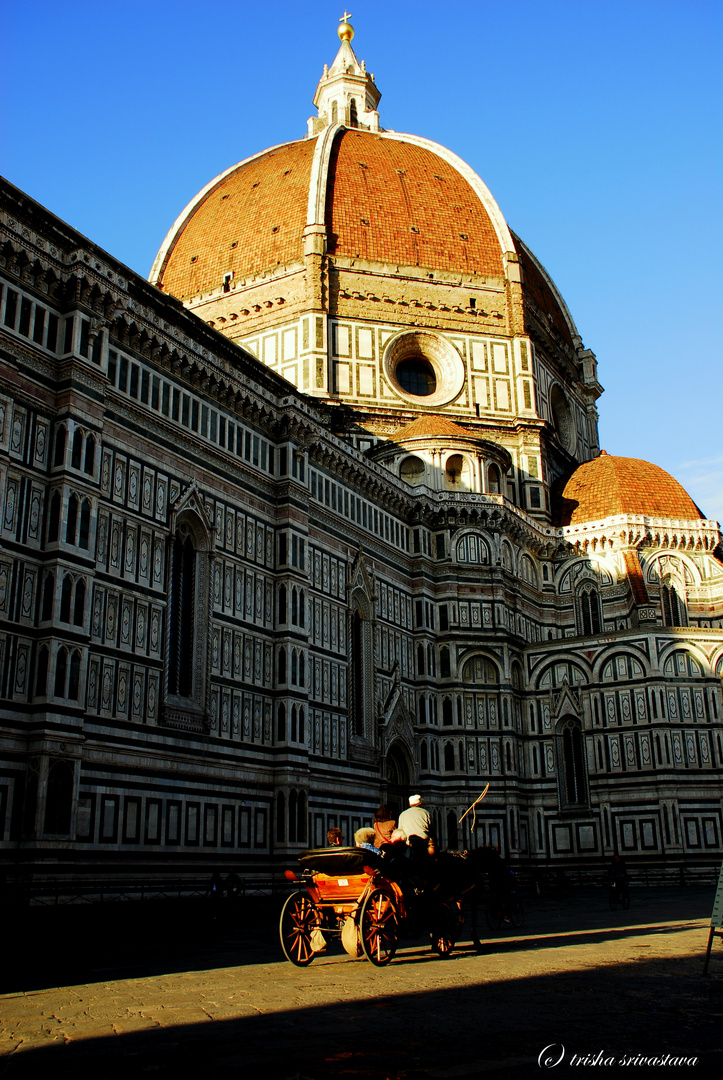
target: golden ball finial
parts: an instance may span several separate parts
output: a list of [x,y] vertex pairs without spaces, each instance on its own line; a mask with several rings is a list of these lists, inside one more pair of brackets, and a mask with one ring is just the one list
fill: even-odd
[[341,40],[351,42],[354,36],[354,30],[349,21],[348,21],[352,16],[351,14],[345,11],[343,15],[340,19],[340,24],[338,28],[338,35]]

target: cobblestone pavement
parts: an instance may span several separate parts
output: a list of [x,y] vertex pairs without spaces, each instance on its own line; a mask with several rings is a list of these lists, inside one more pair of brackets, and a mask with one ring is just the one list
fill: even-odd
[[[723,1077],[723,947],[716,943],[708,977],[702,975],[713,888],[639,890],[628,912],[609,913],[604,890],[583,889],[529,903],[524,928],[486,937],[479,955],[464,936],[450,960],[435,958],[424,941],[405,942],[392,965],[379,969],[332,949],[304,970],[283,961],[276,936],[277,900],[249,906],[234,929],[214,924],[208,934],[193,937],[199,926],[174,929],[172,944],[163,938],[163,913],[159,906],[143,905],[145,927],[160,915],[156,931],[114,941],[111,926],[95,941],[78,924],[75,942],[60,930],[57,946],[74,985],[60,985],[50,922],[25,930],[24,955],[37,957],[9,974],[14,989],[0,997],[0,1077],[91,1077],[110,1080],[135,1074],[163,1077],[259,1075],[270,1080],[325,1080],[329,1077],[402,1080],[533,1077],[550,1070],[554,1076],[694,1075],[707,1078]],[[663,1060],[652,1066],[635,1062],[635,1055],[655,1055]],[[665,1061],[664,1055],[698,1060],[696,1065]],[[574,1054],[592,1058],[575,1065]]]

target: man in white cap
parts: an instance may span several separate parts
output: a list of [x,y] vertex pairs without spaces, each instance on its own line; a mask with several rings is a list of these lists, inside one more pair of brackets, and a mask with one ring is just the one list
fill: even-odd
[[421,806],[422,798],[419,794],[409,796],[409,808],[401,813],[398,822],[398,828],[406,833],[412,853],[416,861],[419,857],[427,854],[428,846],[431,839],[431,818],[429,812]]

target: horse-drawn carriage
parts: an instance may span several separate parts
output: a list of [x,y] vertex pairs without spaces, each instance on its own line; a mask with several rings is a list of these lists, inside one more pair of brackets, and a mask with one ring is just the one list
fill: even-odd
[[345,951],[355,957],[364,956],[376,965],[386,964],[394,957],[399,938],[403,933],[414,936],[428,931],[433,951],[442,956],[450,955],[461,925],[462,900],[465,896],[475,897],[482,877],[500,857],[489,849],[439,855],[421,868],[359,848],[327,848],[306,851],[300,856],[301,874],[286,870],[287,879],[296,882],[297,888],[284,903],[280,919],[280,939],[285,956],[294,964],[305,966],[312,962],[316,953],[324,950],[328,939],[340,938]]

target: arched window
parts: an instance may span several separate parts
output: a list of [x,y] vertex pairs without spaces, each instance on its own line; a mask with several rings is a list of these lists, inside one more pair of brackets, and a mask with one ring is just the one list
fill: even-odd
[[440,676],[443,678],[449,678],[451,673],[450,652],[448,646],[443,646],[440,651]]
[[71,494],[68,501],[66,524],[65,542],[69,544],[75,544],[76,529],[78,509],[78,500],[76,494]]
[[292,790],[289,795],[288,806],[288,839],[291,844],[297,841],[297,795],[296,791]]
[[469,464],[464,456],[460,454],[453,454],[446,459],[445,466],[445,479],[447,487],[451,488],[466,489],[470,487],[470,471]]
[[463,681],[466,683],[496,685],[500,682],[496,666],[487,658],[478,656],[472,658],[465,663],[463,670]]
[[291,592],[291,621],[293,625],[298,625],[298,600],[297,589],[294,587]]
[[76,469],[80,469],[81,465],[83,442],[83,437],[81,429],[76,427],[73,437],[71,459],[71,466]]
[[38,651],[36,669],[35,696],[42,697],[46,695],[47,691],[48,660],[49,655],[47,646],[43,645]]
[[173,541],[169,625],[169,648],[168,693],[184,697],[191,697],[193,692],[194,660],[196,551],[190,535],[183,537],[178,532]]
[[71,577],[68,573],[64,578],[61,593],[60,620],[67,623],[70,623],[70,617],[72,593],[73,582]]
[[305,742],[305,711],[303,706],[299,708],[298,719],[298,739],[299,743],[304,744]]
[[444,748],[444,767],[445,771],[454,771],[454,745],[450,742],[446,742]]
[[417,675],[422,677],[425,673],[424,648],[420,643],[417,648]]
[[54,695],[62,698],[65,694],[65,688],[67,668],[67,650],[64,648],[60,648],[57,654],[55,672]]
[[77,626],[82,626],[84,622],[84,614],[86,587],[83,579],[81,577],[76,584],[73,613],[73,623]]
[[418,711],[419,723],[423,725],[426,723],[427,716],[426,707],[426,700],[424,695],[420,695],[418,703]]
[[497,465],[492,464],[488,467],[487,474],[487,489],[489,494],[497,495],[501,494],[501,484],[500,471]]
[[277,738],[279,742],[286,741],[286,710],[285,706],[282,702],[279,706],[277,716]]
[[87,474],[92,475],[94,470],[95,452],[95,438],[91,433],[86,440],[84,460],[84,472]]
[[42,612],[41,617],[42,621],[48,621],[52,619],[53,615],[53,611],[55,582],[54,575],[51,573],[45,577],[43,589]]
[[459,771],[464,773],[465,769],[464,744],[459,742],[458,747],[458,755]]
[[48,542],[55,542],[58,540],[59,532],[60,514],[61,498],[59,491],[55,491],[51,497],[48,521]]
[[63,465],[65,456],[66,438],[66,429],[65,425],[60,425],[56,431],[53,464],[55,468]]
[[52,763],[49,768],[46,791],[46,798],[44,828],[45,833],[67,836],[70,832],[74,789],[74,770],[70,762],[60,760]]
[[687,621],[684,615],[685,610],[676,588],[669,578],[665,580],[661,587],[661,601],[664,625],[672,627],[687,625]]
[[89,546],[90,521],[91,507],[89,500],[84,499],[81,506],[80,523],[78,539],[78,546],[82,549],[87,550]]
[[306,833],[307,835],[306,824],[307,817],[306,810],[306,796],[304,792],[299,792],[297,803],[297,827],[296,829],[297,841],[302,843],[306,841]]
[[560,732],[563,770],[561,795],[564,805],[582,805],[587,803],[587,790],[582,732],[578,723],[571,719],[565,723]]
[[584,586],[579,595],[579,600],[581,627],[583,635],[597,634],[601,632],[602,625],[599,593],[593,586]]
[[74,650],[71,657],[68,684],[68,699],[72,701],[77,701],[79,696],[80,670],[80,661],[81,659],[79,650]]
[[280,624],[285,624],[287,619],[287,590],[285,584],[280,584],[278,589],[277,598],[277,619]]
[[305,627],[305,595],[303,589],[299,589],[298,621],[298,625],[303,628]]
[[427,664],[428,672],[431,677],[436,677],[436,654],[432,645],[428,645],[428,649]]
[[364,717],[365,709],[364,678],[365,674],[364,653],[364,623],[361,612],[358,607],[352,612],[350,641],[351,649],[351,676],[350,699],[354,734],[361,737],[364,733]]
[[292,685],[297,685],[298,677],[298,654],[296,649],[291,650],[291,681]]
[[358,126],[358,117],[356,100],[353,97],[350,102],[349,109],[349,126],[355,128]]
[[338,104],[335,99],[332,103],[331,112],[331,123],[333,124],[338,122]]
[[285,797],[282,791],[277,794],[276,807],[276,838],[277,842],[283,842],[285,838],[285,826],[286,808]]
[[297,710],[295,705],[293,705],[291,711],[290,734],[290,741],[295,742],[297,741]]
[[425,465],[423,460],[414,454],[403,459],[400,468],[400,477],[409,484],[414,485],[421,483],[425,475]]
[[421,768],[426,771],[428,767],[428,750],[426,741],[423,741],[421,745]]
[[442,711],[443,723],[444,726],[451,726],[453,723],[453,714],[452,701],[448,696],[443,699],[443,707]]
[[278,653],[277,662],[277,680],[279,684],[286,684],[286,673],[287,669],[286,658],[286,651],[285,647],[281,646]]

